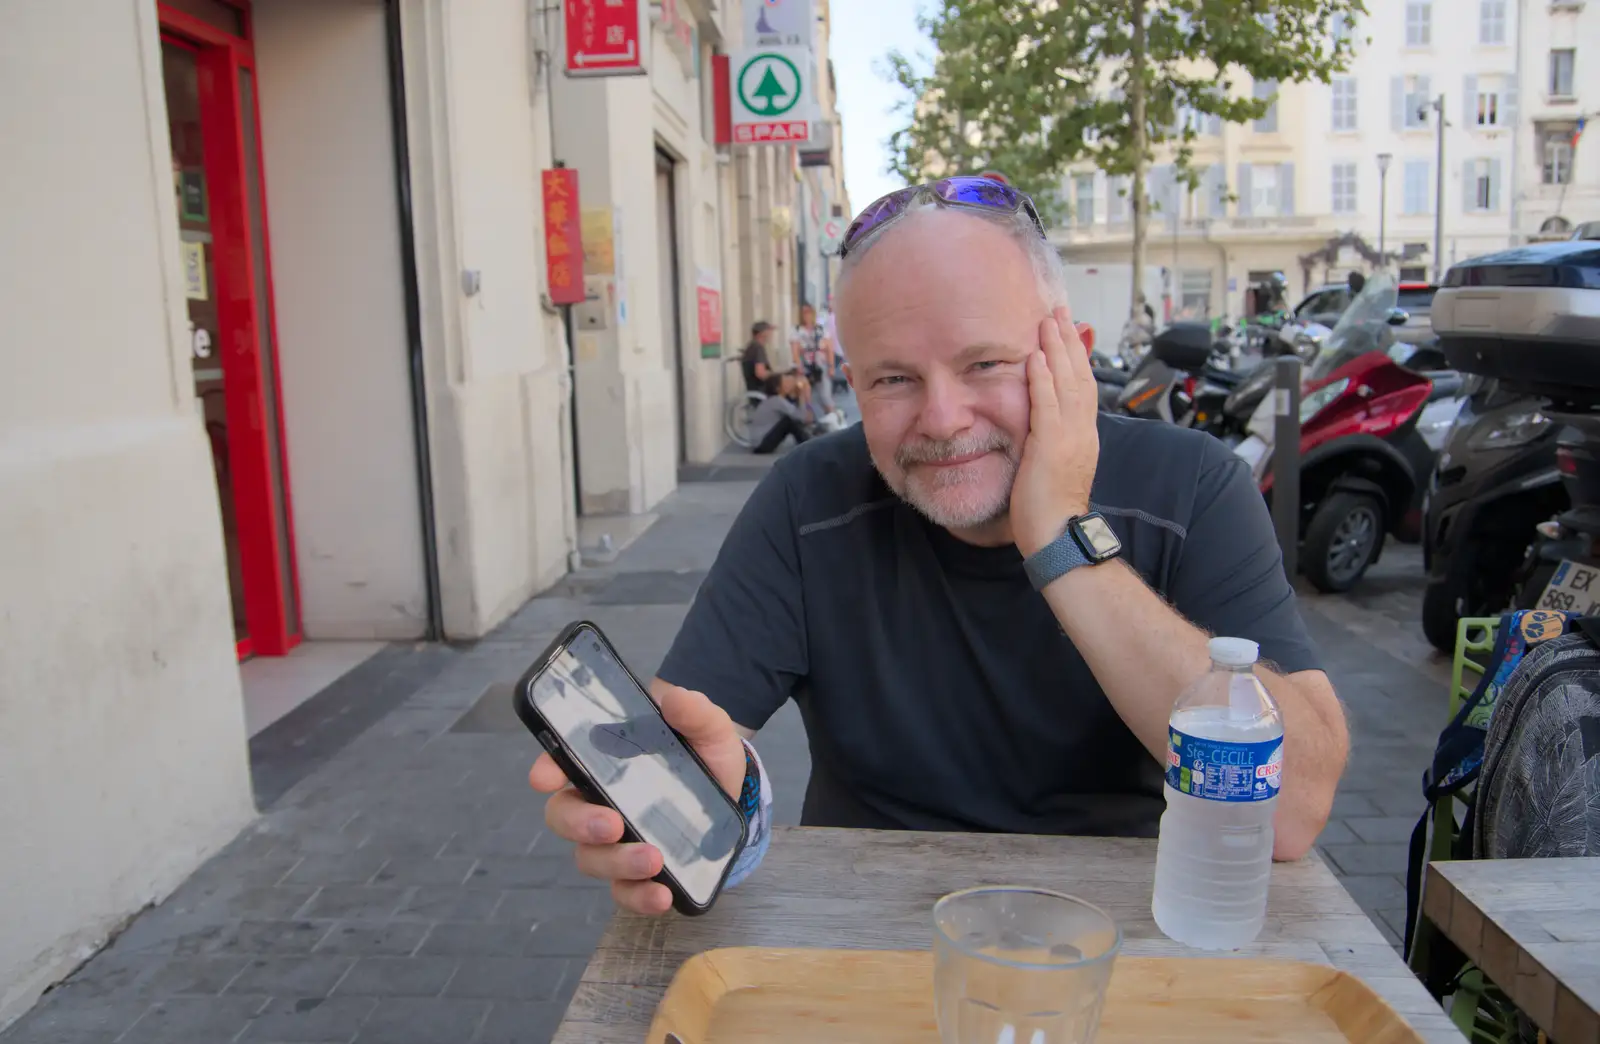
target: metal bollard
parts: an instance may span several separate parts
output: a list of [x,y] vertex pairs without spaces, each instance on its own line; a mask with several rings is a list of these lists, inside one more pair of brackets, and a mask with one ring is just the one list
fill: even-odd
[[1292,585],[1298,572],[1298,544],[1300,536],[1300,476],[1301,464],[1300,443],[1301,359],[1292,353],[1275,359],[1273,392],[1275,421],[1272,457],[1272,516],[1276,535],[1282,554],[1285,573]]

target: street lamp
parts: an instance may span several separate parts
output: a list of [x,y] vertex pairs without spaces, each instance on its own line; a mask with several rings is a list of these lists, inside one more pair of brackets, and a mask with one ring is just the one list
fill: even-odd
[[1391,153],[1384,152],[1377,155],[1377,161],[1380,173],[1380,219],[1379,242],[1380,265],[1387,268],[1386,249],[1386,211],[1387,205],[1386,176],[1393,157]]

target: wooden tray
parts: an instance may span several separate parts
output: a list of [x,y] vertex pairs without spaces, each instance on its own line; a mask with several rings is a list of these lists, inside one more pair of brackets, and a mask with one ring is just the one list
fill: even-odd
[[[677,972],[656,1013],[647,1038],[648,1044],[729,1044],[755,1041],[804,1044],[939,1044],[932,997],[933,963],[930,951],[729,948],[709,951],[689,959]],[[1279,1041],[1301,1044],[1422,1044],[1422,1038],[1360,980],[1331,967],[1290,961],[1235,958],[1161,958],[1124,956],[1117,959],[1096,1044],[1238,1044]]]

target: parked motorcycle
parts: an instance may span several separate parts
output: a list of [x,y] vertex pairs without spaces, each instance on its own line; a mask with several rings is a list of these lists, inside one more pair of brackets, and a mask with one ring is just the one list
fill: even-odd
[[1570,501],[1557,472],[1556,439],[1559,428],[1540,410],[1541,400],[1491,379],[1471,376],[1424,498],[1423,564],[1429,578],[1422,602],[1422,628],[1429,642],[1443,652],[1453,652],[1460,618],[1494,615],[1512,605],[1531,570],[1525,561],[1537,525],[1566,510]]
[[1452,267],[1433,301],[1433,322],[1443,354],[1458,369],[1497,379],[1504,386],[1538,398],[1539,412],[1560,429],[1556,437],[1556,464],[1570,507],[1535,527],[1532,546],[1525,560],[1516,608],[1551,607],[1586,612],[1600,612],[1600,246],[1583,240],[1529,245],[1469,260]]
[[[1420,500],[1435,454],[1417,430],[1417,422],[1434,388],[1431,378],[1395,363],[1383,350],[1384,336],[1394,315],[1397,285],[1391,276],[1374,275],[1341,318],[1303,378],[1300,414],[1300,562],[1303,575],[1322,592],[1343,592],[1354,586],[1380,554],[1387,534],[1407,542],[1420,536]],[[1247,424],[1247,436],[1234,451],[1249,464],[1263,493],[1270,501],[1274,486],[1271,465],[1275,420],[1272,397],[1264,397]]]
[[1209,324],[1198,322],[1177,322],[1155,335],[1149,350],[1115,398],[1114,410],[1128,415],[1162,420],[1176,425],[1209,429],[1221,415],[1221,408],[1229,391],[1239,383],[1243,376],[1215,364],[1227,353],[1227,344],[1213,340]]

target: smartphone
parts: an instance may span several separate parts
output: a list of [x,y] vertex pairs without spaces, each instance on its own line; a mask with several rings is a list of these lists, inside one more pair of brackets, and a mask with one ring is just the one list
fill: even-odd
[[634,677],[596,625],[581,620],[569,625],[522,677],[514,694],[516,714],[588,801],[616,809],[625,823],[624,840],[649,842],[663,854],[663,870],[655,879],[668,887],[679,912],[695,916],[710,910],[747,838],[748,825],[736,802],[723,790],[699,756],[672,730],[644,687]]

